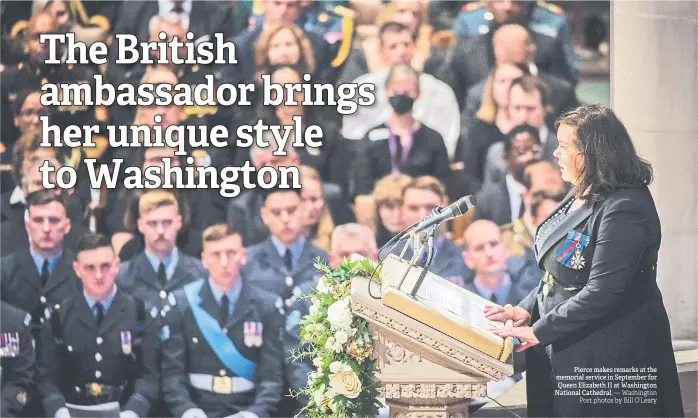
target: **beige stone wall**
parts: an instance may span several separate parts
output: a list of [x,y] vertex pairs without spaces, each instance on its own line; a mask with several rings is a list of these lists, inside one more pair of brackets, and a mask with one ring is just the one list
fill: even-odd
[[697,339],[698,229],[698,71],[698,5],[698,1],[616,0],[611,5],[611,106],[628,128],[639,152],[654,165],[656,178],[651,188],[662,221],[663,243],[659,261],[659,282],[672,325],[674,339]]

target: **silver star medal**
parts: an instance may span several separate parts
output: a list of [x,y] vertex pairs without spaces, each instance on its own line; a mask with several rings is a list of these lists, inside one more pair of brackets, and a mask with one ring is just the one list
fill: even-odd
[[578,248],[574,254],[572,260],[572,267],[573,269],[580,270],[584,268],[585,264],[585,260]]

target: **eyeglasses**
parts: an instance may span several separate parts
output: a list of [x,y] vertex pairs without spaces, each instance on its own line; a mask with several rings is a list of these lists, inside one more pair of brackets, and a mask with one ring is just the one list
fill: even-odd
[[35,115],[40,117],[41,116],[47,116],[49,115],[49,111],[47,109],[43,108],[39,108],[35,109],[30,109],[22,110],[19,114],[19,116],[25,116],[23,117],[33,116]]
[[530,153],[534,153],[532,154],[537,155],[542,152],[542,148],[538,145],[534,145],[530,147],[524,147],[512,148],[512,154],[515,156],[519,156],[524,155]]

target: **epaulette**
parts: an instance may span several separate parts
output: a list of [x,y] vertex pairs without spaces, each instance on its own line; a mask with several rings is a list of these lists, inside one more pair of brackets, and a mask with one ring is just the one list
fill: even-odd
[[349,8],[340,5],[336,5],[338,6],[331,7],[331,11],[342,17],[355,18],[356,14],[356,13],[353,9]]
[[25,29],[26,29],[28,25],[28,21],[24,20],[20,20],[14,25],[10,31],[10,37],[15,38]]
[[487,2],[485,1],[479,1],[475,2],[471,2],[463,6],[461,10],[463,12],[469,12],[477,10],[487,6]]
[[561,15],[564,15],[564,10],[560,7],[556,5],[549,3],[546,2],[542,0],[540,0],[536,3],[540,6],[548,10],[553,13]]
[[332,67],[336,68],[342,65],[348,57],[352,47],[354,32],[354,20],[355,12],[348,8],[341,6],[335,6],[333,11],[342,17],[341,29],[342,31],[342,41],[336,56],[331,63]]

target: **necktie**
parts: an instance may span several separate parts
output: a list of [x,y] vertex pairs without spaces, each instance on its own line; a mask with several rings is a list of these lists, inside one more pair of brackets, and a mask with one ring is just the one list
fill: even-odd
[[219,320],[222,328],[223,327],[224,327],[227,321],[229,314],[229,299],[225,293],[222,297],[219,315]]
[[496,294],[492,293],[490,299],[491,302],[496,303],[497,303],[497,299]]
[[525,206],[523,198],[523,193],[521,196],[519,212],[519,218],[521,218],[524,214],[525,210]]
[[45,259],[43,264],[42,267],[40,279],[41,281],[42,287],[45,287],[50,277],[48,259]]
[[174,13],[179,14],[183,13],[184,11],[182,4],[178,1],[179,2],[174,2],[174,4],[171,11]]
[[104,319],[104,308],[100,301],[95,304],[95,315],[96,319],[97,327],[100,327]]
[[291,272],[293,267],[293,263],[292,259],[291,250],[287,248],[285,252],[284,259],[285,265],[288,271]]
[[164,263],[161,262],[158,269],[158,277],[160,282],[164,289],[167,283],[167,277],[166,275]]

